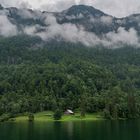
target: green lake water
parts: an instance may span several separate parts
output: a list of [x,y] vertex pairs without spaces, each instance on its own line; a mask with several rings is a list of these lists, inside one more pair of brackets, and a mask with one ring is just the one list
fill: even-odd
[[95,121],[67,122],[51,122],[45,123],[41,122],[27,123],[13,123],[15,122],[7,123],[1,123],[0,126],[0,140],[140,140],[140,120],[129,120],[127,121]]

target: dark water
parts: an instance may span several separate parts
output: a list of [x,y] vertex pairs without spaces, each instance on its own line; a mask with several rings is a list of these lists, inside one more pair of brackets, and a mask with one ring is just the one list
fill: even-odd
[[100,121],[94,122],[90,121],[84,122],[65,122],[61,123],[57,122],[39,123],[6,123],[0,124],[0,140],[140,140],[140,120],[131,120],[127,121]]

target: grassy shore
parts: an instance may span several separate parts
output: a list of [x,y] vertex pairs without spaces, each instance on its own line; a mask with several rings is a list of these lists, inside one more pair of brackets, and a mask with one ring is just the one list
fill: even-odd
[[[99,114],[86,114],[86,115],[83,119],[80,115],[80,113],[75,113],[75,115],[63,115],[60,121],[91,121],[104,120],[104,118]],[[35,113],[34,116],[34,121],[41,121],[43,122],[54,121],[53,116],[53,112],[41,112],[39,113]],[[28,116],[24,115],[23,116],[19,116],[15,118],[15,122],[19,122],[28,121]]]

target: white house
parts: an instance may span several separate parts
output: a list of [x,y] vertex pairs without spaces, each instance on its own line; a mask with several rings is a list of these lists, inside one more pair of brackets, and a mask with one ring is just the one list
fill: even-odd
[[65,114],[69,115],[73,115],[74,113],[72,110],[68,109],[67,109],[65,113]]

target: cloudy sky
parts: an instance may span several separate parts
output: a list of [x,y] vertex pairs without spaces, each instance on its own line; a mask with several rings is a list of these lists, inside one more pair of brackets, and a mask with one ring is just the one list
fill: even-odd
[[83,4],[90,5],[104,11],[105,12],[112,15],[117,17],[121,17],[129,15],[135,13],[140,13],[140,0],[0,0],[0,3],[5,6],[7,7],[11,6],[22,7],[26,7],[36,9],[51,11],[60,11],[66,9],[72,5],[77,4]]

